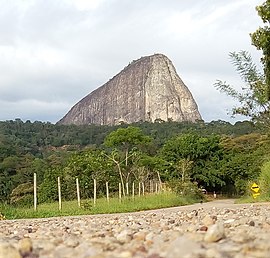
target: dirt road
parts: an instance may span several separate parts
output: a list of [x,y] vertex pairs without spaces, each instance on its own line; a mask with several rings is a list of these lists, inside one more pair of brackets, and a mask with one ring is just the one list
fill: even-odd
[[157,210],[123,214],[100,215],[52,218],[46,219],[33,219],[6,221],[0,221],[0,258],[69,258],[73,257],[80,258],[127,258],[131,257],[144,258],[215,258],[270,257],[270,203],[256,204],[234,204],[234,200],[216,200],[212,202]]

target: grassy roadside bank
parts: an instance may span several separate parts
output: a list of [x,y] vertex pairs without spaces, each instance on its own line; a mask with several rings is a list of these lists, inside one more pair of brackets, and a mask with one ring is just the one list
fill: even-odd
[[270,202],[270,198],[266,196],[262,195],[259,196],[255,198],[252,197],[254,196],[248,195],[250,196],[245,196],[241,197],[238,199],[236,201],[237,204],[246,203],[255,203],[266,202]]
[[45,218],[59,216],[89,215],[92,214],[104,214],[117,213],[141,211],[146,210],[163,208],[179,206],[191,204],[198,202],[199,201],[187,196],[181,197],[173,193],[161,193],[163,194],[152,195],[148,195],[134,198],[130,197],[123,198],[120,203],[119,198],[110,198],[109,203],[107,202],[106,198],[102,198],[97,200],[96,205],[94,205],[93,200],[81,200],[81,207],[78,207],[77,201],[66,201],[62,202],[62,209],[60,210],[57,202],[51,203],[46,203],[38,205],[37,212],[32,208],[15,207],[10,205],[4,204],[0,204],[0,212],[4,215],[6,219],[13,219],[36,218]]

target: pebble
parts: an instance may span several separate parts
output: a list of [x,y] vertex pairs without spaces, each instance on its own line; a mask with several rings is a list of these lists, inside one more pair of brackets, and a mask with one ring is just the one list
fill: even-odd
[[0,258],[22,258],[22,257],[19,252],[15,247],[10,244],[6,243],[2,243],[4,244],[0,244]]
[[201,249],[201,245],[198,243],[184,236],[181,236],[173,241],[168,248],[167,254],[167,258],[183,257],[195,251],[196,252]]
[[250,226],[255,226],[255,222],[253,221],[251,221],[247,224]]
[[203,219],[202,221],[203,225],[207,227],[214,224],[215,222],[215,221],[210,215],[206,215]]
[[225,233],[223,224],[219,223],[211,225],[210,225],[205,235],[204,241],[205,240],[207,242],[216,242],[220,240],[225,237]]
[[[118,258],[175,258],[179,257],[188,258],[243,258],[270,257],[270,204],[250,205],[229,205],[223,208],[217,205],[213,208],[210,204],[204,203],[196,206],[165,209],[127,214],[68,217],[40,219],[14,220],[0,220],[0,258]],[[193,207],[201,207],[197,209]]]
[[25,256],[31,253],[33,248],[32,245],[32,240],[29,238],[24,238],[20,240],[18,244],[19,244],[19,250],[22,256]]

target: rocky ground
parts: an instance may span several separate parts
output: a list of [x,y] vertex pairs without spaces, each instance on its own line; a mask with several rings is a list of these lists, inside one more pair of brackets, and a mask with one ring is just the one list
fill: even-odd
[[150,258],[215,258],[270,257],[270,204],[235,205],[227,200],[181,207],[144,212],[125,214],[70,217],[43,219],[0,221],[0,258],[66,258],[70,257],[85,258],[102,258],[106,257],[115,258],[143,257]]

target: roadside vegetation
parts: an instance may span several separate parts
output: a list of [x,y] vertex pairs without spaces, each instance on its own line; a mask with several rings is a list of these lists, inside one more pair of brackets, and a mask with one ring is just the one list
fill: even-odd
[[[32,140],[30,131],[27,137],[22,137],[25,127],[31,129],[33,134],[35,126],[31,127],[28,122],[17,121],[13,122],[2,122],[2,126],[13,125],[9,131],[2,132],[2,138],[9,137],[10,140],[1,145],[3,151],[0,166],[1,179],[0,184],[0,192],[2,203],[0,212],[8,219],[15,218],[39,217],[135,211],[147,209],[153,209],[186,204],[202,200],[202,190],[224,196],[239,196],[247,194],[248,184],[259,179],[263,174],[260,169],[267,161],[270,150],[270,140],[267,134],[252,122],[239,122],[234,125],[221,121],[207,123],[199,122],[195,124],[169,122],[157,123],[139,123],[135,125],[123,125],[105,134],[101,144],[91,142],[85,145],[73,145],[53,146],[52,143],[37,146],[29,143],[27,149],[25,141]],[[171,192],[171,195],[149,195],[131,200],[129,195],[125,196],[129,187],[130,194],[133,182],[137,186],[144,183],[146,193],[154,192],[155,185],[162,186],[162,191]],[[37,174],[37,191],[38,209],[34,213],[33,206],[33,173]],[[78,208],[76,204],[77,193],[75,182],[77,178],[80,183],[80,195],[82,200],[89,200],[88,205]],[[58,196],[57,177],[61,177],[61,194],[63,202],[63,211],[58,211],[57,204]],[[51,130],[43,132],[49,140],[54,138],[49,136],[56,132],[62,135],[58,125],[49,125]],[[106,182],[109,186],[111,199],[110,206],[106,203],[100,206],[106,193]],[[94,178],[97,183],[97,206],[91,204],[94,195]],[[118,201],[119,183],[123,197],[122,204]],[[154,133],[146,134],[147,130],[153,133],[154,128],[158,129]],[[136,186],[135,197],[140,193]],[[73,130],[80,127],[72,126]],[[203,129],[195,130],[196,126]],[[32,153],[33,148],[38,151]],[[158,200],[163,197],[162,203]]]
[[176,194],[171,192],[155,194],[131,198],[133,197],[127,197],[119,201],[119,199],[115,197],[110,199],[108,203],[106,198],[101,198],[97,200],[96,204],[95,206],[92,199],[82,200],[81,207],[78,207],[77,201],[67,201],[63,202],[61,211],[60,212],[58,202],[46,203],[39,205],[37,211],[34,211],[32,207],[31,208],[23,207],[18,207],[10,205],[4,204],[0,204],[0,209],[5,216],[6,217],[1,219],[11,219],[34,218],[40,218],[64,216],[89,215],[98,214],[124,213],[125,212],[137,212],[145,210],[165,208],[185,205],[194,203],[199,200],[193,197],[187,196],[180,196]]

